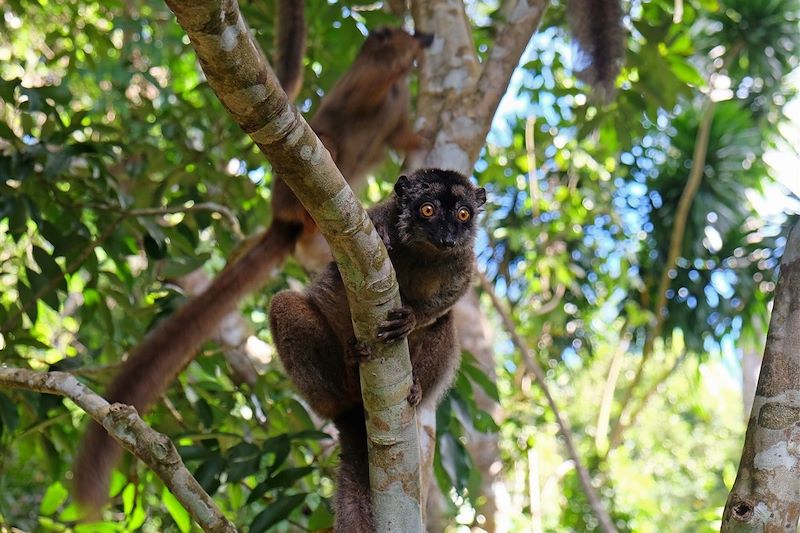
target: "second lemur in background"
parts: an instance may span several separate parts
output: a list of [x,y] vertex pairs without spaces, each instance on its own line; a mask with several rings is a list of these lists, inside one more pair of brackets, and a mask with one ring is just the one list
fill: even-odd
[[[450,385],[460,358],[450,309],[469,288],[474,272],[475,218],[487,198],[484,189],[475,187],[464,176],[452,171],[426,169],[399,178],[391,198],[369,210],[369,215],[385,243],[396,272],[403,306],[390,312],[386,320],[377,325],[375,334],[380,341],[391,342],[407,337],[413,372],[413,386],[407,400],[414,406],[421,401],[435,405]],[[335,531],[341,533],[374,533],[370,498],[366,434],[358,368],[359,359],[369,355],[355,339],[346,292],[336,264],[331,262],[310,284],[304,294],[285,290],[274,297],[269,314],[271,332],[279,355],[288,374],[299,391],[318,414],[334,421],[340,435],[341,463],[337,485]]]
[[[131,353],[104,395],[108,401],[134,405],[140,413],[146,412],[191,361],[202,344],[211,337],[223,317],[235,308],[242,298],[263,286],[273,270],[279,267],[292,251],[318,236],[316,225],[283,180],[276,176],[272,191],[272,223],[263,236],[240,258],[221,272],[204,292],[187,301],[179,310],[159,323]],[[380,28],[368,36],[351,67],[325,96],[310,124],[330,152],[346,180],[354,186],[364,179],[369,170],[382,160],[388,147],[406,151],[417,147],[422,140],[413,131],[409,120],[410,100],[407,75],[432,40],[430,35],[410,34],[399,28]],[[106,500],[110,473],[122,451],[100,425],[91,422],[73,469],[75,497],[89,514],[94,514]]]

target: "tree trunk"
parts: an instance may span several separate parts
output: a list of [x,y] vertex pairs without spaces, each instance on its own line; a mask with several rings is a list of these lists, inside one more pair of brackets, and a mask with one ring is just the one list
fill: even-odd
[[[496,39],[485,63],[481,66],[477,57],[468,18],[462,0],[412,0],[411,7],[416,30],[433,33],[435,40],[420,68],[420,85],[417,103],[417,128],[431,140],[428,148],[410,154],[406,161],[406,168],[436,167],[450,169],[469,175],[483,145],[498,105],[525,48],[536,30],[548,5],[547,0],[513,0],[503,3],[503,15],[496,24]],[[436,434],[435,415],[430,408],[419,411],[423,488],[434,485],[430,479]]]
[[724,510],[721,532],[796,532],[800,511],[800,222],[794,228],[786,245],[768,333],[766,348],[754,400],[738,474]]

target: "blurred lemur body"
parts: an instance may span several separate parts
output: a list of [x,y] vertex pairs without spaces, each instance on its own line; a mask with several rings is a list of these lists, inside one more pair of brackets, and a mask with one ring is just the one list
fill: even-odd
[[[414,405],[422,401],[435,404],[450,384],[460,358],[450,309],[467,290],[472,279],[474,263],[475,216],[485,201],[485,191],[473,185],[457,172],[429,169],[400,177],[391,198],[369,210],[369,215],[386,245],[397,275],[403,307],[390,311],[386,321],[378,324],[376,336],[387,343],[408,337],[414,384],[407,400]],[[336,501],[336,532],[365,533],[374,531],[370,502],[366,435],[358,369],[358,360],[365,355],[363,345],[355,341],[347,297],[336,263],[331,263],[310,284],[304,294],[285,290],[274,297],[270,310],[270,327],[277,350],[288,374],[300,392],[319,415],[332,419],[339,430],[342,457]]]
[[[273,219],[269,228],[247,252],[221,272],[204,292],[194,297],[170,317],[159,323],[131,353],[104,395],[109,401],[131,404],[141,412],[149,409],[194,357],[201,345],[210,338],[224,316],[236,308],[242,298],[260,288],[296,247],[312,241],[318,236],[316,225],[283,180],[275,176],[272,194]],[[323,99],[310,124],[326,146],[344,176],[354,188],[384,156],[388,147],[407,152],[418,146],[422,140],[413,131],[409,121],[410,97],[408,87],[408,74],[432,39],[430,35],[412,35],[396,27],[375,30],[368,36],[353,64]],[[73,487],[76,499],[91,516],[106,502],[110,472],[122,451],[99,424],[91,423],[76,459]],[[287,69],[280,82],[292,86],[291,69]],[[298,24],[297,13],[287,9],[289,19]]]

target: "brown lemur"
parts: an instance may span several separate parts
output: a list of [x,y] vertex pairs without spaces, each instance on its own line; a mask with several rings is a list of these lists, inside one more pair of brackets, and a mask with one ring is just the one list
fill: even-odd
[[[450,308],[469,289],[474,267],[475,218],[486,199],[485,189],[473,186],[467,178],[454,171],[427,169],[398,179],[392,197],[369,210],[369,215],[385,243],[396,272],[403,306],[390,312],[386,320],[378,324],[375,334],[380,341],[393,342],[408,337],[414,384],[407,399],[413,406],[422,401],[435,405],[449,386],[460,359]],[[341,459],[335,508],[337,533],[374,532],[370,501],[366,433],[358,370],[359,358],[368,357],[364,344],[356,341],[344,286],[335,262],[330,264],[309,285],[304,294],[284,290],[274,297],[269,312],[270,326],[275,345],[287,373],[301,394],[319,415],[333,420],[340,434]]]
[[[189,300],[175,313],[158,324],[130,354],[104,395],[109,401],[133,404],[142,414],[149,409],[194,357],[202,344],[210,338],[224,316],[236,308],[242,298],[260,288],[296,247],[314,239],[318,234],[315,224],[282,179],[276,175],[272,191],[272,222],[268,229],[249,250],[222,271],[205,291]],[[411,34],[397,28],[381,28],[369,35],[351,66],[323,99],[310,124],[326,146],[343,175],[353,187],[357,187],[373,167],[382,160],[388,147],[406,151],[416,148],[423,141],[413,130],[409,121],[410,96],[408,86],[408,74],[432,41],[432,35]],[[107,496],[110,473],[121,454],[121,449],[98,424],[90,423],[74,466],[73,494],[88,516],[96,515]],[[291,80],[283,79],[283,83],[292,84]]]

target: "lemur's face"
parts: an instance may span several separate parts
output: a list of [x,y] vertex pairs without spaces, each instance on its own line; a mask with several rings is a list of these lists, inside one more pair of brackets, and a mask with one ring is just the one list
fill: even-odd
[[416,61],[420,59],[424,49],[431,45],[435,36],[431,34],[417,32],[412,35],[401,28],[381,27],[370,32],[363,46],[364,51],[380,57],[381,61],[404,70],[410,69]]
[[402,227],[400,234],[405,244],[413,246],[417,245],[435,249],[442,253],[471,248],[476,232],[475,218],[486,199],[485,190],[474,186],[464,177],[456,172],[433,169],[425,169],[417,172],[409,177],[401,176],[394,189],[401,209],[398,222]]

